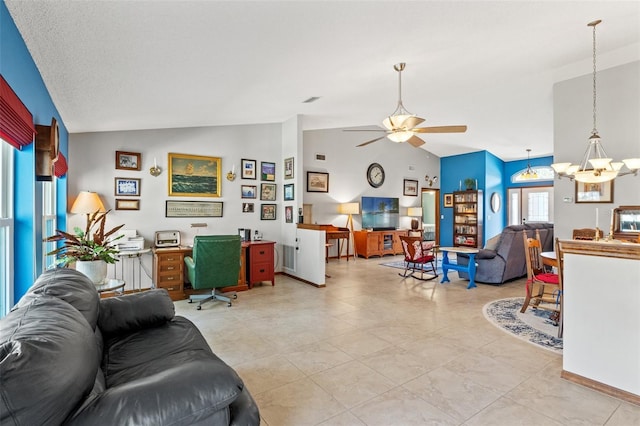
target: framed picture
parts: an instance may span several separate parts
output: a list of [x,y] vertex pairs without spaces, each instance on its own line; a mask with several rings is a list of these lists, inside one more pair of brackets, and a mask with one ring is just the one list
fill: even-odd
[[285,222],[288,223],[293,223],[293,206],[285,206]]
[[307,171],[307,192],[328,192],[329,188],[329,173]]
[[606,182],[594,183],[575,182],[575,197],[576,203],[613,203],[614,180]]
[[166,217],[223,217],[223,202],[217,201],[179,201],[167,200],[165,214]]
[[116,199],[115,202],[115,209],[118,210],[139,210],[140,208],[140,200],[138,199]]
[[290,201],[294,200],[294,184],[285,184],[284,187],[284,200],[286,201]]
[[140,189],[141,179],[137,178],[128,178],[116,177],[114,187],[115,187],[114,194],[117,196],[140,196]]
[[275,163],[269,162],[261,162],[261,180],[266,181],[275,181],[275,167],[276,167]]
[[254,203],[242,203],[242,212],[245,213],[253,213],[254,211]]
[[275,220],[276,218],[276,204],[261,204],[261,215],[260,219],[263,220]]
[[241,177],[243,179],[256,179],[257,174],[256,170],[257,164],[256,160],[245,159],[241,159],[241,172],[242,170]]
[[403,191],[403,195],[408,196],[417,196],[418,194],[418,181],[416,180],[404,179]]
[[294,177],[294,159],[295,158],[291,157],[290,158],[286,158],[284,161],[284,179],[293,179]]
[[254,199],[256,198],[257,188],[255,185],[241,185],[241,198],[248,199]]
[[221,197],[221,158],[186,154],[168,153],[169,175],[169,196],[210,197]]
[[116,151],[116,169],[131,170],[141,170],[141,154],[132,152]]
[[451,193],[447,193],[449,194],[444,194],[444,207],[453,207],[453,194]]
[[266,201],[275,201],[276,199],[276,184],[262,183],[261,186],[261,192],[260,199]]

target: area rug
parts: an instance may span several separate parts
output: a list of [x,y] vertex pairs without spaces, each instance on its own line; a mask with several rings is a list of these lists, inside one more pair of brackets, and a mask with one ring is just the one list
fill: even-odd
[[487,303],[483,308],[483,314],[488,321],[500,329],[520,339],[556,353],[562,354],[563,343],[562,339],[557,337],[558,329],[549,318],[551,312],[542,309],[536,310],[528,308],[525,313],[521,313],[520,310],[524,301],[523,297],[511,298],[501,299]]

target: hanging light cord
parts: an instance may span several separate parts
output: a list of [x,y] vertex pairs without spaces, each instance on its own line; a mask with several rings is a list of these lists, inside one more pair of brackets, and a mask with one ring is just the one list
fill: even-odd
[[591,25],[593,29],[593,46],[592,50],[593,62],[593,127],[592,134],[597,135],[596,120],[596,109],[597,111],[596,102],[596,27],[601,21],[598,20],[588,24]]

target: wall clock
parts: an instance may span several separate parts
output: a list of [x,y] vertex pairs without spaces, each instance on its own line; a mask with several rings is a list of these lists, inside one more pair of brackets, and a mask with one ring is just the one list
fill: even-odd
[[373,163],[368,166],[367,172],[367,180],[370,185],[375,188],[381,187],[384,182],[385,178],[385,173],[383,167],[377,163]]

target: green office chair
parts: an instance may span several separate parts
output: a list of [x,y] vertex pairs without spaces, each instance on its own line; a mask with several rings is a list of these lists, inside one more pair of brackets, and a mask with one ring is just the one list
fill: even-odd
[[[192,253],[192,257],[185,257],[184,261],[187,269],[188,277],[194,289],[212,289],[210,293],[190,295],[189,303],[199,299],[197,310],[201,309],[202,304],[212,300],[226,301],[229,307],[232,306],[231,299],[219,292],[219,288],[237,285],[241,261],[241,241],[239,235],[212,235],[208,236],[195,236]],[[231,296],[236,299],[235,291]]]

